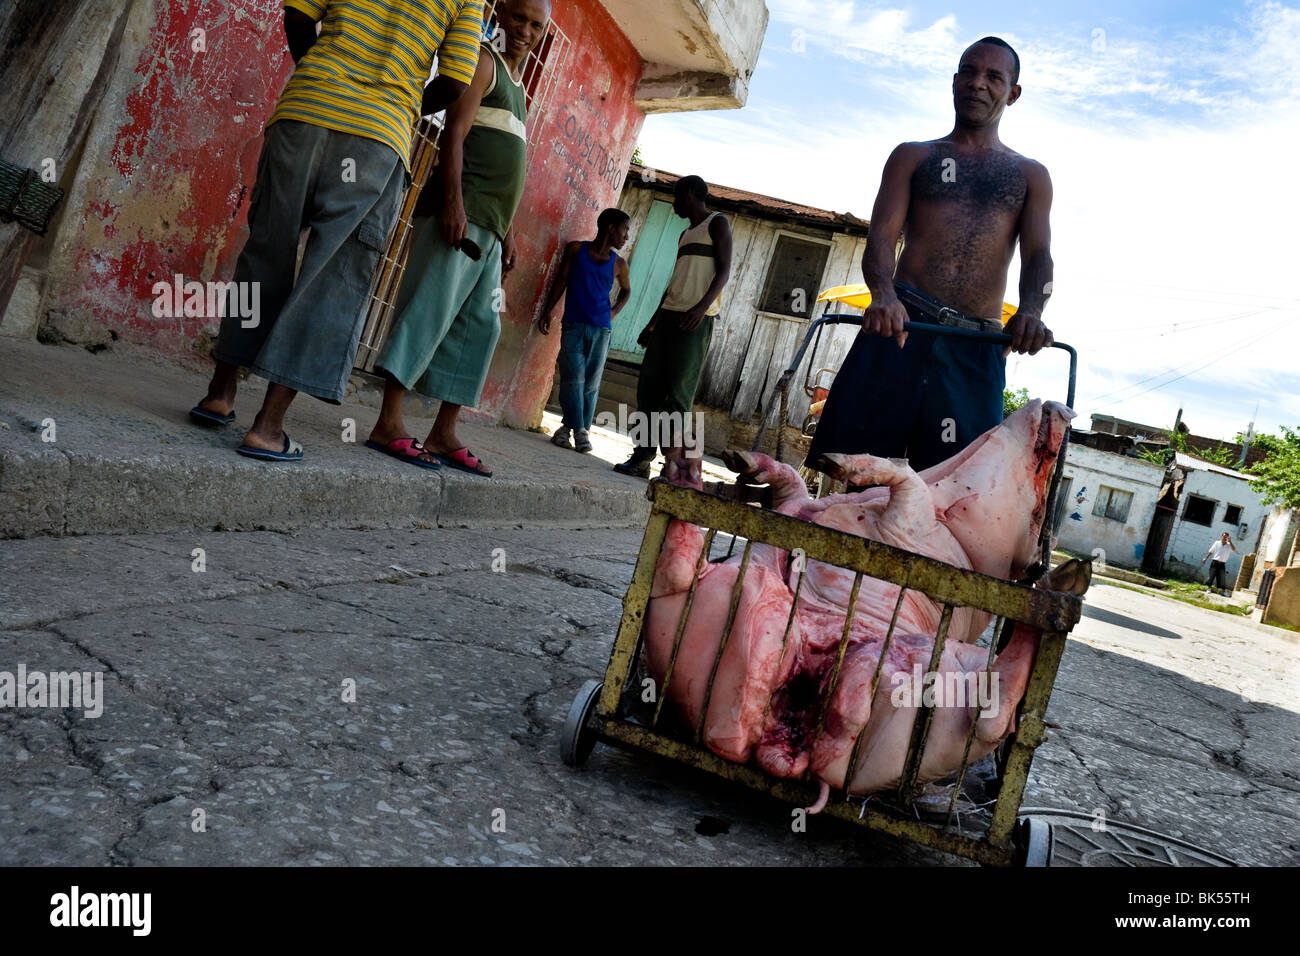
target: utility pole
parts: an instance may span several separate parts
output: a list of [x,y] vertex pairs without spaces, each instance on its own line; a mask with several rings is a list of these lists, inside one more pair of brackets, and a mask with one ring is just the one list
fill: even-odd
[[1257,405],[1247,430],[1244,436],[1242,451],[1236,466],[1239,471],[1245,465],[1248,453],[1252,443],[1254,435],[1253,430],[1259,407],[1259,403],[1257,400]]

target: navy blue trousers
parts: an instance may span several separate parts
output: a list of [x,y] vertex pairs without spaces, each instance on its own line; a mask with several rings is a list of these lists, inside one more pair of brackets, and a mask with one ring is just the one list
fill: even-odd
[[[807,463],[812,468],[822,454],[867,454],[887,458],[907,458],[912,468],[918,471],[943,461],[961,451],[984,432],[1002,422],[1005,363],[1001,345],[911,330],[902,350],[893,339],[859,333],[834,380],[810,447]],[[909,308],[909,318],[914,322],[929,322],[920,312]]]

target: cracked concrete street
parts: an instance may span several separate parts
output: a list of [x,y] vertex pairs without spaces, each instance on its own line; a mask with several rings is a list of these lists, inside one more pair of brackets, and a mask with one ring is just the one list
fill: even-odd
[[[104,671],[104,714],[90,719],[77,710],[0,708],[0,865],[16,864],[880,864],[957,862],[952,858],[826,819],[812,819],[807,833],[791,832],[790,808],[681,767],[601,746],[581,771],[558,759],[559,730],[575,691],[604,668],[641,535],[627,530],[441,530],[173,534],[0,541],[0,669]],[[1024,804],[1075,809],[1161,830],[1250,865],[1300,862],[1300,663],[1297,635],[1160,598],[1095,583],[1065,658]],[[192,571],[194,548],[204,548],[205,572]],[[355,681],[355,702],[344,702],[346,681]]]

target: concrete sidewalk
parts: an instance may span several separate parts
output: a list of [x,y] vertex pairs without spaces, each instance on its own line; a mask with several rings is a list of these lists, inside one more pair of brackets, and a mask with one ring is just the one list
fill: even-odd
[[[426,528],[438,526],[629,526],[643,523],[648,512],[644,482],[614,473],[610,465],[627,458],[632,444],[616,432],[593,429],[594,452],[586,456],[552,446],[547,438],[559,421],[546,415],[546,434],[471,424],[462,425],[461,437],[496,473],[490,480],[449,469],[431,473],[391,459],[363,447],[377,410],[355,401],[335,407],[300,395],[286,420],[287,431],[306,448],[303,462],[267,465],[234,454],[264,395],[265,382],[254,377],[242,385],[236,405],[237,424],[215,432],[193,426],[186,413],[206,392],[207,374],[168,363],[148,353],[121,346],[94,355],[84,349],[0,338],[0,537],[177,531],[203,529],[286,531],[307,528]],[[406,419],[417,438],[426,435],[432,419],[423,407]],[[705,459],[707,477],[731,478],[718,461]],[[344,439],[348,419],[355,423],[350,443]]]

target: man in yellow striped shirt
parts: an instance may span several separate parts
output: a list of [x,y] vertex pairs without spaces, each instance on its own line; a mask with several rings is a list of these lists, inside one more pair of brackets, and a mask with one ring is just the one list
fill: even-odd
[[[248,214],[249,236],[235,270],[232,297],[247,282],[256,290],[257,313],[250,318],[232,306],[226,310],[215,351],[216,367],[206,398],[189,413],[196,423],[221,426],[233,422],[239,367],[245,367],[271,381],[263,405],[237,452],[247,457],[273,461],[299,461],[303,449],[283,431],[283,416],[299,390],[333,404],[341,403],[360,335],[368,290],[408,181],[412,130],[419,117],[444,109],[465,91],[474,77],[483,30],[483,0],[284,0],[284,30],[296,66],[268,122]],[[299,236],[303,228],[311,230],[295,280]],[[437,76],[426,84],[437,56]]]

